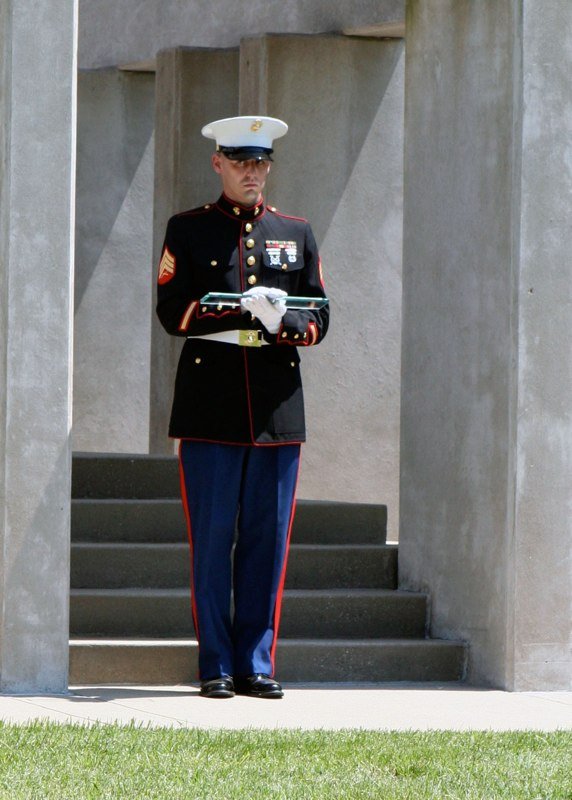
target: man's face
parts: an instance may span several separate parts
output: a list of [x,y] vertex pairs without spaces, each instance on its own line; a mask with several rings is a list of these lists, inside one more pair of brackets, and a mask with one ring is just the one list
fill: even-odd
[[237,161],[229,159],[221,153],[216,152],[212,157],[212,164],[214,171],[220,175],[224,192],[227,197],[244,206],[253,206],[260,200],[270,168],[270,161],[257,161],[253,159],[246,161]]

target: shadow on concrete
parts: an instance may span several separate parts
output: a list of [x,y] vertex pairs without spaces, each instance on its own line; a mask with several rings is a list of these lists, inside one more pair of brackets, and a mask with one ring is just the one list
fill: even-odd
[[123,72],[115,69],[80,71],[78,85],[78,117],[76,225],[75,307],[78,308],[99,261],[153,133],[154,123],[154,75]]
[[[122,699],[135,699],[181,697],[196,697],[202,699],[198,686],[190,684],[177,686],[155,687],[143,686],[139,687],[129,686],[75,686],[70,688],[70,694],[63,696],[73,702],[85,702],[102,703],[111,702]],[[389,691],[394,692],[400,690],[415,691],[450,691],[471,689],[471,691],[487,691],[456,682],[446,683],[427,682],[427,683],[390,682],[386,683],[283,683],[286,692],[303,690],[331,692],[350,691]]]

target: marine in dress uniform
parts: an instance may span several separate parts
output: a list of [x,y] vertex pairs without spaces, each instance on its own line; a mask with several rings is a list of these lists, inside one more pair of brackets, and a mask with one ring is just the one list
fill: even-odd
[[[270,166],[273,140],[287,132],[286,123],[268,117],[240,117],[217,121],[203,128],[204,135],[217,141],[212,167],[221,175],[223,193],[217,201],[176,215],[169,220],[159,268],[157,313],[167,333],[185,338],[177,372],[169,435],[180,440],[179,454],[182,492],[191,550],[192,612],[199,648],[199,672],[202,694],[209,697],[232,697],[234,692],[268,698],[282,697],[282,688],[274,678],[274,658],[289,539],[293,519],[301,442],[305,440],[304,404],[299,367],[299,349],[320,343],[328,329],[329,310],[286,310],[284,295],[325,297],[320,260],[314,237],[307,220],[282,214],[264,202],[262,191]],[[200,299],[209,292],[241,293],[241,307],[203,305]],[[231,591],[235,610],[231,615]]]

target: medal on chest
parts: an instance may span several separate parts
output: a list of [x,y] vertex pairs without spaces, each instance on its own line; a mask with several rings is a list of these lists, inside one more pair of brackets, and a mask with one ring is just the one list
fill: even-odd
[[283,250],[289,263],[295,263],[297,258],[297,243],[294,241],[272,240],[266,240],[265,246],[269,257],[269,262],[271,266],[280,266],[283,260],[282,255]]

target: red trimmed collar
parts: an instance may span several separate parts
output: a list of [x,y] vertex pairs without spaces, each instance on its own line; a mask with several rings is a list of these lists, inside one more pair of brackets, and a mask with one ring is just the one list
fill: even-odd
[[261,218],[265,212],[264,198],[256,205],[250,207],[246,207],[230,199],[223,193],[218,200],[216,204],[217,208],[230,217],[239,221],[253,221]]

